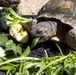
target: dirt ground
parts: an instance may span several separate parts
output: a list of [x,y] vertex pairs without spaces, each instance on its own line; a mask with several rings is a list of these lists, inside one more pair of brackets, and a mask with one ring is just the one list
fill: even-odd
[[42,6],[46,4],[48,1],[49,0],[21,0],[21,1],[17,8],[17,13],[20,15],[37,15],[38,11],[40,10]]

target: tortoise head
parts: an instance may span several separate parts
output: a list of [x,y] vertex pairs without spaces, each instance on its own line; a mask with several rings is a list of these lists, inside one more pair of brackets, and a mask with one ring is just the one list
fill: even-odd
[[30,33],[31,33],[32,37],[40,37],[40,41],[38,42],[42,42],[47,41],[47,40],[55,35],[56,35],[57,25],[57,23],[52,21],[47,21],[43,22],[40,22],[35,25],[33,25]]

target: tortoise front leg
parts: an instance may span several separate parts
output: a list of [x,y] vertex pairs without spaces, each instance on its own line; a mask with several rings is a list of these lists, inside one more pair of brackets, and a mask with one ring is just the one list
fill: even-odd
[[69,46],[75,50],[76,50],[76,29],[72,29],[67,33],[66,37],[66,41]]

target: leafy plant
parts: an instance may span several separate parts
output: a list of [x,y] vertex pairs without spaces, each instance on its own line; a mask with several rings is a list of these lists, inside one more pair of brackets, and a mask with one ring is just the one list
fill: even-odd
[[[46,54],[46,56],[42,58],[31,57],[27,56],[31,53],[31,49],[35,47],[37,44],[40,38],[34,38],[32,41],[31,46],[28,45],[27,44],[25,49],[24,47],[22,46],[26,44],[24,42],[24,44],[20,43],[16,44],[18,43],[15,43],[13,39],[9,39],[7,34],[0,34],[0,70],[7,71],[6,74],[7,75],[66,75],[64,74],[69,75],[76,75],[76,52],[74,51],[70,51],[69,54],[65,55],[63,54],[61,49],[57,43],[56,46],[57,46],[59,50],[61,55],[57,56],[49,57],[48,58]],[[17,23],[15,22],[22,24],[28,21],[30,19],[24,18],[23,18],[19,16],[10,8],[7,9],[6,7],[5,10],[1,13],[2,15],[0,18],[1,24],[0,26],[3,26],[5,30],[6,29],[8,28],[6,27],[10,27],[12,24],[13,23]]]
[[31,45],[31,48],[34,48],[38,42],[40,38],[38,37],[36,38],[34,38]]
[[[19,74],[17,75],[66,75],[64,74],[69,75],[75,75],[76,73],[76,60],[75,55],[76,57],[76,52],[72,51],[67,55],[59,56],[49,57],[45,57],[40,59],[38,58],[32,57],[28,57],[24,56],[27,54],[24,55],[25,52],[22,54],[22,56],[15,58],[6,60],[6,61],[0,63],[1,70],[5,68],[7,69],[7,74],[5,75],[13,75],[11,74],[15,75]],[[29,48],[29,46],[28,46],[25,51],[27,52],[27,51]],[[7,66],[8,68],[9,69],[6,68]]]
[[4,7],[2,11],[0,13],[1,14],[0,17],[0,30],[4,30],[2,31],[8,30],[8,28],[12,25],[17,24],[15,23],[23,25],[24,24],[30,20],[31,19],[25,18],[24,18],[15,13],[15,12],[10,6],[9,8],[5,7]]

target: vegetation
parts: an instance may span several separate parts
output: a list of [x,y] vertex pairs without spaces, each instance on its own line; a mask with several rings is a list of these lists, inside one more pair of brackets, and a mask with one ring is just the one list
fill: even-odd
[[[5,33],[1,34],[0,34],[0,70],[5,71],[6,71],[6,75],[76,75],[76,52],[74,51],[70,51],[69,54],[65,55],[62,52],[59,46],[57,45],[59,44],[56,44],[59,50],[61,55],[58,56],[48,57],[48,55],[44,55],[46,56],[42,58],[31,57],[27,56],[30,54],[32,48],[34,48],[37,44],[39,40],[39,38],[33,38],[33,39],[31,43],[31,45],[26,45],[28,46],[26,48],[22,46],[26,44],[24,43],[25,44],[18,42],[20,43],[15,43],[15,41],[11,38],[8,37],[10,36]],[[20,28],[22,24],[26,22],[30,20],[29,19],[23,18],[19,16],[10,8],[7,9],[6,7],[5,10],[2,12],[1,13],[0,21],[1,21],[0,27],[2,27],[4,31],[11,28],[12,26],[17,24],[20,25]],[[23,29],[22,30],[23,32]]]
[[5,7],[4,7],[2,11],[0,13],[0,30],[7,30],[8,28],[9,27],[14,24],[17,23],[22,25],[29,21],[31,19],[25,18],[24,18],[15,13],[13,9],[10,7],[9,8]]
[[23,25],[27,22],[31,20],[32,19],[26,18],[24,18],[15,13],[15,12],[10,6],[9,8],[5,7],[4,7],[0,14],[0,30],[2,30],[4,32],[8,31],[7,32],[9,31],[8,35],[10,33],[11,36],[17,41],[22,43],[26,43],[28,40],[28,34],[24,29],[22,25]]

